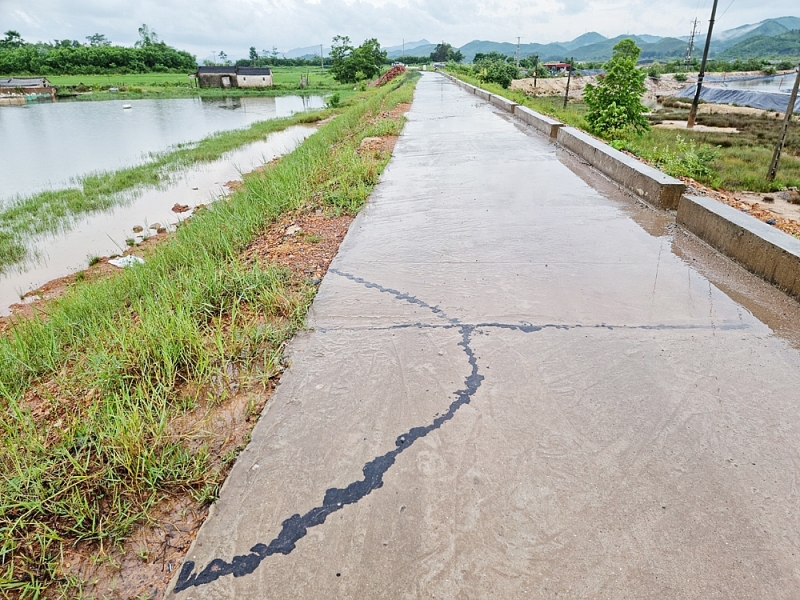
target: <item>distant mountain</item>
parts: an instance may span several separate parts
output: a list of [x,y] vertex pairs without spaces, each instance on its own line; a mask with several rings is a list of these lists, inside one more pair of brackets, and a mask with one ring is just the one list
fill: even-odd
[[[637,37],[646,43],[653,44],[657,43],[663,39],[666,39],[659,36],[650,35],[646,34],[640,34],[635,37]],[[676,38],[671,38],[674,39]]]
[[[405,42],[405,50],[406,54],[410,56],[412,55],[417,56],[417,55],[411,51],[423,46],[428,46],[432,44],[426,39],[424,39],[414,42]],[[383,47],[382,50],[387,51],[387,53],[399,52],[398,57],[403,51],[403,44],[400,45],[387,47]]]
[[589,32],[580,36],[569,42],[560,42],[559,45],[569,50],[573,50],[580,47],[604,41],[608,38],[596,32]]
[[[280,56],[287,58],[304,58],[319,57],[320,51],[320,45],[319,45],[302,48],[297,48],[284,53],[279,53]],[[328,56],[330,52],[330,48],[323,48],[324,55]]]
[[732,46],[717,56],[717,58],[728,60],[739,58],[743,59],[752,58],[770,58],[785,57],[800,58],[800,29],[773,36],[763,36],[752,37]]
[[[800,18],[789,16],[772,19],[768,19],[758,23],[745,25],[732,29],[713,33],[710,54],[715,55],[748,39],[762,36],[771,37],[779,36],[793,29],[800,29]],[[700,34],[695,41],[695,48],[702,48],[705,43],[705,34]],[[680,38],[688,41],[688,36]]]
[[[427,57],[435,50],[436,44],[427,43],[410,49],[406,46],[405,55],[408,56],[418,56]],[[393,46],[393,50],[386,49],[388,58],[398,58],[404,54],[401,46],[400,50]]]

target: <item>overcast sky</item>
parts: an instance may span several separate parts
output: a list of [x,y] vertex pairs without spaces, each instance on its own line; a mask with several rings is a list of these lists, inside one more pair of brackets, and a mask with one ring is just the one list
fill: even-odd
[[[194,53],[201,60],[223,49],[232,59],[247,55],[247,48],[288,50],[323,43],[328,45],[335,34],[349,35],[356,43],[376,36],[385,47],[424,38],[434,42],[444,40],[458,47],[474,39],[515,42],[518,35],[524,43],[566,41],[592,30],[609,37],[627,33],[672,36],[688,35],[695,15],[707,26],[712,0],[494,0],[228,0],[213,2],[197,0],[0,0],[0,31],[18,30],[26,40],[83,39],[88,35],[101,32],[117,44],[131,45],[137,38],[137,28],[145,22],[168,44]],[[727,29],[773,17],[800,16],[799,0],[720,0],[717,28]]]

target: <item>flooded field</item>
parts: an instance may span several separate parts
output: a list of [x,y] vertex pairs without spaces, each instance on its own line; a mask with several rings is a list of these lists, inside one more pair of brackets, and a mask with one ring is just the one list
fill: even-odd
[[[31,241],[31,259],[0,275],[0,317],[9,314],[11,305],[18,302],[24,294],[52,280],[86,268],[90,257],[120,254],[126,249],[128,240],[141,241],[143,237],[157,233],[152,227],[159,225],[171,229],[180,221],[191,215],[194,207],[212,202],[227,191],[224,184],[275,158],[290,152],[317,130],[311,126],[297,126],[269,135],[266,140],[252,144],[225,155],[218,161],[197,165],[176,175],[169,185],[128,194],[126,201],[109,210],[90,214],[77,220],[69,230],[55,235],[45,235]],[[171,210],[175,204],[189,205],[190,211],[178,214]],[[135,225],[143,228],[139,234],[132,232]]]
[[14,144],[0,144],[0,207],[15,197],[26,196],[45,189],[66,187],[72,178],[92,172],[113,170],[139,163],[147,153],[166,150],[170,145],[199,140],[214,132],[245,127],[253,122],[288,116],[294,113],[324,107],[324,97],[283,96],[206,99],[201,98],[94,102],[66,102],[33,104],[0,108],[0,139],[15,140]]
[[777,93],[790,93],[796,77],[796,72],[783,75],[778,75],[771,77],[764,77],[737,79],[710,78],[708,82],[709,86],[738,90]]

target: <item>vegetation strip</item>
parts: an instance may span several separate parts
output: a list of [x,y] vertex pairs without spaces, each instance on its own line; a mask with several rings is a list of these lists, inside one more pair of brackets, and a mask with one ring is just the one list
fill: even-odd
[[315,290],[312,282],[278,266],[244,260],[247,247],[281,214],[303,208],[335,214],[357,212],[368,197],[390,155],[386,152],[360,149],[363,138],[398,135],[404,121],[386,110],[411,99],[414,77],[406,76],[396,84],[370,92],[366,98],[323,127],[290,155],[245,182],[240,190],[192,218],[170,241],[157,247],[148,261],[106,280],[77,284],[66,296],[47,305],[46,313],[15,323],[0,341],[0,425],[4,432],[0,447],[0,593],[34,598],[46,591],[73,598],[83,582],[67,573],[61,557],[81,543],[99,549],[118,546],[164,496],[192,494],[197,501],[211,502],[232,458],[213,454],[213,433],[176,425],[201,402],[219,402],[233,394],[264,388],[279,371],[283,344],[302,324]]
[[59,231],[77,216],[91,212],[106,209],[125,202],[128,197],[119,193],[167,182],[173,173],[196,163],[216,161],[227,152],[262,139],[269,134],[300,124],[318,122],[334,113],[330,110],[300,113],[291,117],[257,122],[247,128],[217,133],[195,143],[179,144],[173,150],[151,154],[149,162],[115,171],[95,173],[79,177],[77,187],[45,191],[12,203],[0,211],[0,273],[10,265],[25,259],[27,252],[25,238],[42,233]]

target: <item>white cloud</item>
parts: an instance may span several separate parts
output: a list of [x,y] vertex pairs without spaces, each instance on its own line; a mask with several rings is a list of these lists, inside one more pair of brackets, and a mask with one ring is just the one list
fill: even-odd
[[[402,39],[415,40],[425,37],[433,42],[444,40],[459,46],[474,39],[513,41],[520,35],[523,41],[544,43],[569,40],[588,31],[597,31],[609,37],[627,33],[646,33],[664,36],[688,35],[695,15],[705,24],[710,10],[710,0],[676,0],[654,4],[651,0],[466,0],[457,2],[430,0],[241,0],[193,2],[183,0],[0,0],[0,21],[4,29],[18,29],[27,40],[63,38],[82,40],[92,33],[104,33],[116,43],[131,44],[136,40],[138,27],[145,22],[171,45],[193,52],[201,58],[223,49],[231,57],[244,56],[251,45],[260,50],[276,46],[282,50],[328,43],[335,34],[349,35],[356,42],[375,36],[385,45],[397,45]],[[797,0],[775,0],[768,3],[752,0],[739,0],[718,20],[717,28],[725,29],[767,18],[798,14]]]

